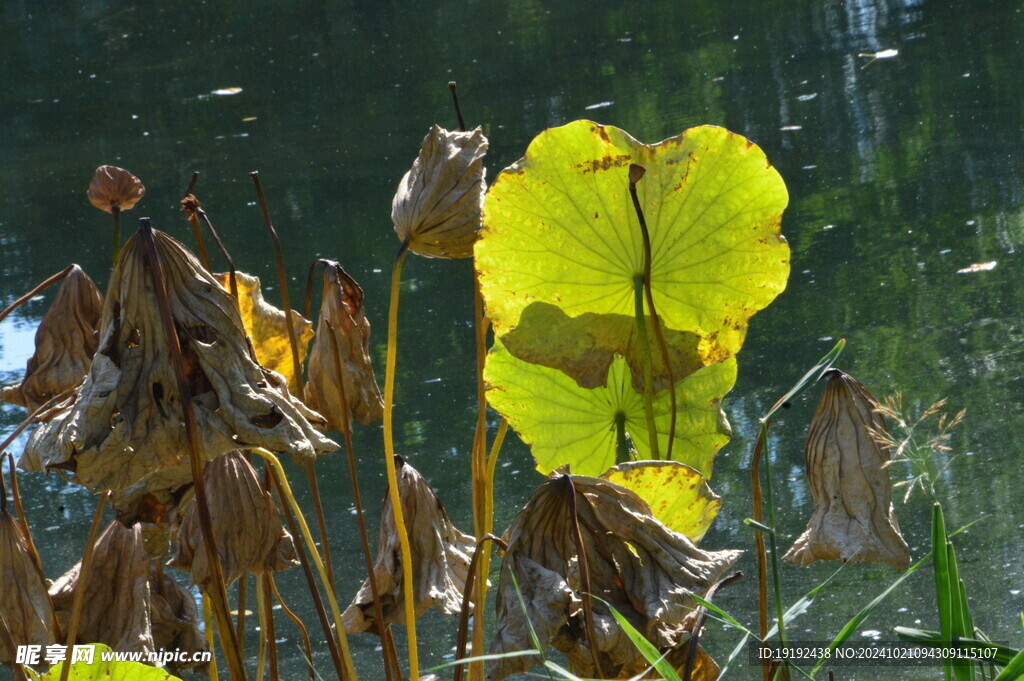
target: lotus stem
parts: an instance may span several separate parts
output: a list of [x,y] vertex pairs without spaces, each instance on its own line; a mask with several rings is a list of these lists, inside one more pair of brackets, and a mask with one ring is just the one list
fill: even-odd
[[246,675],[239,646],[231,622],[226,587],[210,515],[209,502],[206,492],[199,438],[191,392],[186,375],[180,341],[172,316],[162,265],[153,236],[149,218],[141,218],[138,233],[143,245],[145,258],[149,265],[148,269],[157,302],[180,398],[201,532],[209,566],[211,581],[208,591],[213,593],[213,604],[222,646],[228,666],[231,681],[244,681]]
[[121,230],[120,207],[115,204],[111,206],[114,224],[112,242],[112,266],[116,267],[117,261],[121,246]]
[[671,460],[676,428],[677,408],[674,377],[667,345],[655,306],[652,288],[652,250],[649,232],[641,204],[639,200],[636,185],[647,171],[641,166],[633,163],[630,168],[630,183],[629,188],[631,199],[641,231],[644,253],[644,264],[643,281],[645,296],[655,336],[664,365],[669,384],[670,406],[670,423],[666,459]]
[[341,613],[334,592],[331,587],[324,563],[316,549],[315,542],[299,506],[292,493],[291,489],[280,462],[274,454],[262,448],[254,448],[252,451],[267,460],[272,466],[272,479],[280,492],[286,499],[302,532],[302,536],[317,568],[321,581],[325,588],[334,621],[335,632],[349,681],[358,681],[352,661],[347,639],[342,622]]
[[381,641],[385,675],[387,681],[391,681],[396,674],[400,679],[401,674],[397,659],[397,654],[391,632],[384,619],[363,510],[352,441],[351,422],[345,390],[342,365],[334,327],[329,320],[323,319],[329,330],[329,336],[341,403],[342,419],[342,431],[344,438],[349,473],[364,559],[373,601],[375,621]]
[[[691,629],[683,675],[681,677],[681,681],[691,681],[697,651],[702,629],[707,615],[707,609],[702,605],[697,608],[698,614]],[[709,588],[704,597],[707,602],[711,602],[719,589],[734,583],[743,577],[742,572],[737,572],[718,581]]]
[[0,636],[4,645],[8,651],[9,658],[12,662],[11,666],[14,674],[15,681],[28,681],[22,665],[13,662],[16,658],[17,647],[2,612],[0,612]]
[[645,419],[647,424],[650,443],[650,459],[660,459],[658,437],[653,411],[653,370],[651,353],[643,305],[643,274],[634,276],[634,308],[637,326],[638,337],[641,345],[641,350],[644,356],[644,407]]
[[[215,651],[214,626],[214,620],[210,600],[207,594],[201,594],[205,633],[205,638],[209,651]],[[209,681],[219,681],[219,676],[216,655],[211,655],[209,666],[207,671],[209,676]]]
[[[75,644],[81,619],[86,583],[92,567],[94,547],[102,520],[104,510],[111,493],[107,491],[100,495],[94,512],[92,521],[75,587],[66,643],[68,650]],[[68,681],[71,664],[66,660],[61,669],[60,681]]]
[[272,597],[268,579],[269,573],[257,574],[258,603],[261,614],[262,612],[261,632],[265,632],[265,638],[268,645],[268,659],[270,667],[270,675],[271,681],[279,681],[279,674],[277,653],[276,630],[272,606]]
[[396,255],[392,270],[390,297],[383,421],[386,471],[390,501],[399,537],[403,576],[404,614],[406,620],[409,661],[409,677],[411,681],[419,681],[419,669],[415,614],[415,600],[411,549],[399,493],[394,459],[395,455],[392,412],[394,403],[395,371],[397,352],[397,332],[401,269],[410,244],[406,238],[402,243]]
[[[298,559],[302,568],[316,612],[322,626],[338,679],[345,680],[345,668],[337,642],[321,596],[302,541],[295,541],[294,545]],[[284,493],[282,486],[277,483],[277,478],[270,463],[266,461],[266,473],[274,487],[278,497],[282,513],[293,537],[298,537],[301,533]],[[310,656],[310,666],[313,658]],[[278,601],[282,600],[278,594]]]
[[787,638],[784,619],[784,606],[782,598],[778,556],[777,537],[774,531],[776,525],[770,457],[768,449],[768,422],[762,422],[760,440],[763,434],[764,448],[765,487],[764,488],[768,512],[768,524],[774,530],[767,535],[771,550],[771,564],[773,580],[773,593],[775,604],[780,642],[785,646]]
[[451,94],[453,102],[453,106],[455,111],[458,123],[459,131],[464,132],[466,131],[466,125],[461,110],[457,92],[457,83],[451,80],[448,84]]
[[256,681],[263,681],[267,654],[267,643],[268,639],[273,637],[273,632],[272,615],[268,619],[266,609],[266,604],[263,590],[260,583],[260,578],[258,575],[257,580],[257,613],[260,625],[260,634],[258,648],[256,670]]
[[[260,180],[258,171],[254,171],[249,174],[253,181],[266,229],[271,238],[275,254],[278,280],[292,359],[293,375],[288,387],[293,394],[301,398],[303,391],[302,364],[300,358],[298,340],[292,317],[287,275],[281,242],[271,219],[267,202]],[[310,490],[324,558],[329,578],[328,587],[333,591],[335,586],[333,564],[330,550],[325,518],[313,459],[306,459],[304,465]]]
[[[194,200],[194,192],[198,181],[199,175],[199,171],[193,171],[188,187],[185,192],[185,198],[181,201],[182,210],[186,212],[187,216],[197,247],[199,258],[204,268],[208,272],[212,273],[209,257],[203,237],[201,227],[195,211],[189,209],[190,198]],[[194,203],[198,204],[198,200]]]
[[236,623],[236,638],[238,642],[239,653],[244,659],[245,641],[244,643],[247,602],[247,595],[248,573],[244,573],[239,581],[237,590]]
[[[764,532],[755,532],[755,545],[758,573],[757,587],[758,591],[758,636],[763,641],[767,637],[768,629],[768,612],[767,559],[764,536]],[[771,421],[762,421],[762,423],[752,456],[750,468],[753,510],[752,517],[755,522],[763,526],[763,505],[760,478],[760,464],[766,442],[767,428]],[[768,665],[762,663],[761,667],[762,681],[770,681],[770,669]],[[770,532],[774,532],[774,528],[770,528]]]
[[[461,606],[455,658],[456,662],[465,658],[468,635],[469,606],[476,576],[478,572],[484,575],[480,581],[486,585],[486,575],[481,564],[479,571],[478,566],[481,557],[487,558],[490,552],[482,550],[487,541],[498,544],[503,550],[507,550],[507,544],[500,538],[492,534],[488,534],[478,540],[468,569]],[[478,604],[474,609],[474,633],[481,628],[482,611]],[[455,665],[452,681],[461,681],[464,665]]]
[[582,591],[581,598],[584,611],[585,625],[589,647],[597,678],[605,678],[597,647],[597,640],[594,625],[594,621],[589,564],[586,554],[586,550],[579,524],[576,492],[572,477],[568,474],[564,476],[568,482],[569,502],[569,507],[572,523],[572,535],[577,551]]
[[315,681],[316,677],[315,669],[312,664],[312,650],[307,628],[300,618],[289,608],[279,592],[274,579],[273,573],[266,573],[265,577],[269,587],[282,610],[292,621],[298,630],[303,643],[303,647],[306,655],[310,681]]
[[[487,474],[487,428],[486,419],[487,407],[485,387],[483,376],[486,358],[486,344],[489,321],[485,315],[478,273],[474,269],[474,308],[477,392],[477,420],[471,456],[471,473],[473,484],[474,522],[477,541],[481,540],[491,532],[492,518],[488,511],[488,499],[492,496],[491,483]],[[475,598],[477,613],[484,612],[487,593],[487,579],[478,580]],[[479,661],[470,664],[469,677],[471,681],[480,681],[483,677],[483,663]],[[474,626],[474,649],[478,650],[477,645],[483,646],[483,629],[481,618],[477,617],[474,622],[482,626]],[[490,553],[486,552],[481,570],[487,575]],[[457,96],[452,88],[457,110]]]
[[62,270],[44,280],[38,284],[29,291],[18,298],[0,312],[0,323],[12,312],[20,306],[33,298],[54,284],[59,282],[65,278],[72,270],[75,265],[70,265]]
[[215,228],[214,227],[207,213],[193,196],[191,198],[195,203],[195,212],[199,217],[210,232],[222,256],[228,264],[229,272],[229,291],[237,300],[238,294],[236,276],[236,267],[234,262]]

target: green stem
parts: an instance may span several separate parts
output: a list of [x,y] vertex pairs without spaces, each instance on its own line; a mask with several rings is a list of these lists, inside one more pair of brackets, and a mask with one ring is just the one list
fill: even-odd
[[620,411],[615,414],[616,440],[616,463],[627,461],[631,458],[630,451],[625,431],[625,424],[626,416],[625,412]]
[[649,434],[651,459],[660,459],[658,438],[653,411],[653,371],[651,351],[643,305],[644,293],[643,274],[636,274],[634,278],[634,305],[638,336],[644,361],[644,410]]
[[400,544],[404,602],[404,617],[407,629],[409,664],[409,678],[413,681],[419,681],[419,673],[415,613],[415,601],[411,549],[398,489],[397,476],[394,459],[395,455],[392,412],[394,403],[395,371],[397,356],[397,332],[401,271],[409,243],[406,239],[401,244],[393,264],[390,295],[383,422],[386,472],[390,500]]
[[777,615],[778,629],[780,642],[784,645],[786,644],[786,636],[784,618],[784,605],[782,599],[778,555],[777,538],[774,529],[776,527],[770,457],[767,433],[767,422],[761,422],[761,436],[764,442],[764,454],[765,484],[764,488],[767,505],[768,517],[768,524],[774,531],[767,534],[771,550],[771,565],[773,580],[773,593]]

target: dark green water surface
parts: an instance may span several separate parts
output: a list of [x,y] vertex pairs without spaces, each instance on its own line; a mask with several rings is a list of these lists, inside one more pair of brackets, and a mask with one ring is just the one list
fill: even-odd
[[[193,169],[202,172],[197,192],[242,269],[261,276],[269,299],[279,302],[272,256],[247,172],[260,169],[298,300],[308,263],[317,256],[339,259],[364,287],[382,378],[389,265],[398,244],[390,224],[390,197],[432,122],[455,128],[446,82],[458,80],[468,123],[482,125],[491,142],[488,177],[517,159],[540,130],[583,117],[618,126],[651,143],[703,122],[723,125],[759,143],[786,181],[792,197],[782,227],[793,249],[788,291],[753,320],[740,360],[740,379],[725,404],[736,435],[717,458],[712,486],[726,501],[704,547],[749,549],[740,565],[747,579],[721,594],[721,604],[751,627],[757,622],[752,533],[741,522],[749,513],[749,461],[759,415],[839,337],[849,342],[840,364],[880,396],[900,391],[914,410],[947,396],[949,412],[968,409],[950,444],[955,458],[937,485],[951,527],[986,518],[956,540],[976,624],[995,638],[1024,646],[1024,490],[1021,479],[1024,432],[1022,241],[1024,20],[1020,3],[856,0],[692,2],[366,2],[68,2],[4,0],[0,18],[0,306],[70,262],[78,262],[104,287],[109,273],[109,217],[89,206],[84,195],[94,167],[106,162],[128,168],[146,182],[147,196],[125,221],[151,215],[155,226],[191,243],[178,203]],[[401,309],[396,427],[399,450],[430,479],[458,526],[471,530],[469,459],[475,416],[470,262],[407,259]],[[95,499],[55,476],[23,475],[20,481],[49,577],[60,575],[79,558]],[[777,421],[771,442],[783,547],[801,532],[812,509],[803,469],[803,438],[818,392],[812,390]],[[790,630],[790,639],[825,640],[895,576],[885,566],[849,566]],[[344,458],[334,454],[320,463],[343,606],[364,578]],[[893,625],[937,628],[930,570],[915,574],[855,636],[891,639]],[[542,478],[534,472],[527,448],[510,436],[498,468],[496,526],[503,530]],[[52,294],[20,309],[0,327],[0,381],[16,382],[31,352],[34,329]],[[380,427],[360,429],[356,444],[373,522],[384,489]],[[928,551],[930,500],[918,493],[895,508],[915,558]],[[444,662],[454,646],[455,621],[430,613],[420,621],[425,666]],[[789,603],[833,572],[834,564],[783,567],[783,591]],[[939,670],[843,668],[836,679],[939,679]],[[286,594],[321,638],[299,569],[280,576]],[[381,679],[374,637],[351,638],[362,679]],[[301,678],[295,631],[282,621],[278,626],[285,678]],[[723,658],[739,636],[712,622],[705,644]],[[24,410],[0,409],[0,435],[16,427]],[[899,54],[870,63],[858,54],[889,49]],[[316,661],[326,679],[332,672],[322,643]],[[959,274],[958,269],[994,261],[993,270]],[[729,677],[752,679],[757,673],[741,665]],[[296,470],[294,485],[306,498],[305,482]]]

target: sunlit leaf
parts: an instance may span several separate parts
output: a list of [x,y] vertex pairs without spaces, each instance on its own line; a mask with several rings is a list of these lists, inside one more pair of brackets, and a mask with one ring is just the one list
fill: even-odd
[[[538,470],[546,474],[568,463],[572,472],[582,475],[599,475],[617,463],[617,422],[621,419],[627,436],[631,438],[641,459],[650,458],[649,438],[644,413],[643,396],[634,389],[630,370],[625,359],[617,356],[610,366],[606,386],[592,389],[582,388],[571,378],[559,370],[524,362],[512,356],[498,340],[489,354],[485,370],[488,400],[494,409],[502,413],[524,441],[531,446]],[[736,377],[736,360],[730,359],[702,369],[676,384],[677,426],[672,458],[690,466],[709,478],[715,453],[729,438],[729,429],[719,405],[722,397],[732,387]],[[666,390],[654,396],[653,406],[661,451],[666,451],[670,421],[670,393]]]
[[684,464],[671,461],[638,461],[622,463],[606,471],[601,477],[633,491],[649,505],[653,516],[674,531],[685,535],[695,542],[700,542],[721,507],[721,498],[712,492],[705,479],[698,471]]
[[[290,385],[295,373],[284,311],[267,303],[262,294],[259,278],[242,272],[236,272],[238,291],[238,302],[245,331],[252,341],[260,365],[284,376]],[[300,366],[304,359],[310,342],[314,336],[312,323],[293,309],[291,313],[298,344]],[[216,278],[226,290],[229,285],[229,274],[214,274]]]
[[[735,355],[742,344],[750,316],[770,303],[784,288],[789,270],[789,247],[780,232],[780,219],[789,198],[783,181],[756,145],[720,127],[701,126],[652,146],[639,143],[622,130],[583,120],[542,132],[530,145],[524,158],[501,173],[486,196],[483,232],[475,252],[488,314],[500,338],[518,326],[527,307],[535,303],[555,304],[571,318],[586,314],[634,317],[634,278],[644,270],[642,238],[629,193],[628,169],[632,162],[646,167],[646,175],[638,185],[638,194],[649,227],[652,250],[651,284],[657,311],[665,327],[700,336],[699,355],[704,365]],[[625,337],[613,345],[628,347]]]

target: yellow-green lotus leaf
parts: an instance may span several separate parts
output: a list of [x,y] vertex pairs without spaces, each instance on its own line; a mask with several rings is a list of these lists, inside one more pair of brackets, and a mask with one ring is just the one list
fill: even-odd
[[[647,169],[636,189],[650,232],[652,252],[651,285],[657,311],[665,328],[699,335],[702,364],[708,365],[736,354],[742,344],[750,317],[768,304],[784,289],[789,271],[789,248],[780,231],[781,214],[789,201],[785,183],[755,144],[720,127],[701,126],[654,145],[641,144],[619,128],[578,121],[542,132],[528,147],[525,157],[501,173],[486,195],[483,233],[474,250],[488,315],[499,337],[518,327],[525,308],[535,303],[555,304],[571,318],[586,314],[634,316],[634,279],[644,271],[642,237],[629,192],[629,165],[635,163]],[[629,341],[624,339],[615,345],[627,348]]]
[[[93,647],[91,662],[81,661],[73,662],[69,668],[68,681],[181,681],[181,679],[161,669],[138,662],[122,661],[103,661],[104,654],[111,654],[111,648],[102,644],[87,644]],[[26,669],[32,681],[57,681],[61,680],[62,668],[69,662],[60,662],[41,676],[30,669]],[[71,650],[68,650],[68,657],[71,657]]]
[[[246,333],[252,341],[259,365],[283,375],[291,386],[295,374],[284,311],[271,305],[263,298],[259,277],[236,271],[239,308]],[[300,366],[314,334],[312,323],[293,309],[291,314],[298,344]],[[213,275],[226,290],[229,286],[229,274]]]
[[[641,460],[651,455],[642,394],[635,390],[628,364],[622,356],[616,356],[610,364],[606,385],[592,389],[583,388],[571,377],[559,370],[525,362],[511,355],[497,340],[488,356],[484,374],[489,402],[509,423],[531,448],[539,472],[546,474],[568,463],[573,474],[598,476],[617,463],[617,423],[620,418]],[[720,400],[732,387],[736,378],[736,361],[732,358],[703,368],[676,383],[677,419],[673,458],[690,466],[709,478],[715,453],[729,440],[729,426],[720,408]],[[660,451],[667,451],[670,423],[670,397],[668,389],[654,395],[653,406]]]
[[695,543],[701,540],[720,510],[721,498],[713,492],[700,472],[687,465],[672,461],[638,461],[622,463],[606,471],[600,477],[633,491],[651,507],[652,515],[672,530],[685,535]]

